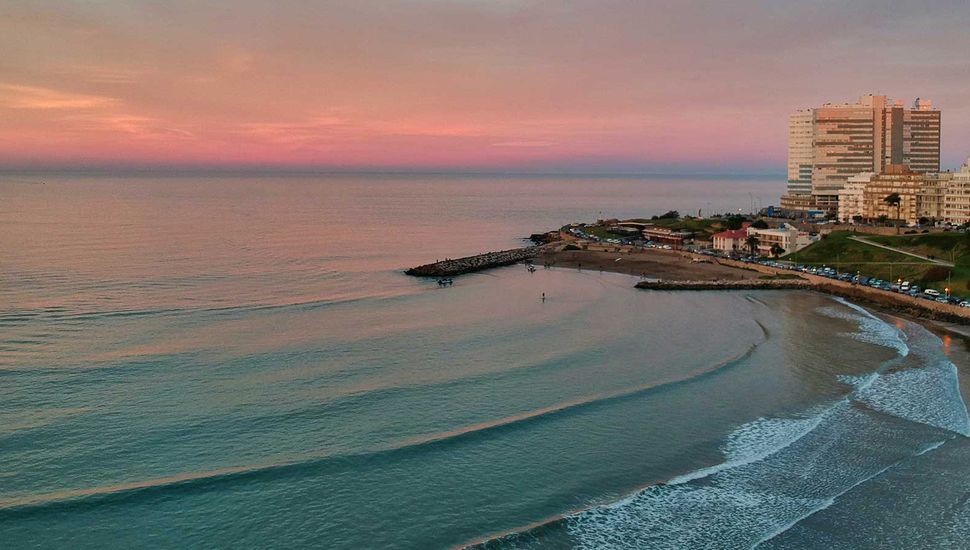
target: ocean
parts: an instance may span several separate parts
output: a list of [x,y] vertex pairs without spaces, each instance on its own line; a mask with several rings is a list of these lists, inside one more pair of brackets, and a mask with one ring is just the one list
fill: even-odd
[[403,275],[403,269],[430,261],[519,246],[524,236],[575,221],[681,213],[746,211],[774,202],[784,186],[771,178],[606,177],[397,175],[109,175],[0,175],[0,530],[3,548],[454,548],[964,548],[970,537],[970,420],[965,403],[970,374],[966,342],[834,298],[804,291],[637,292],[630,276],[588,270],[503,268],[457,278],[451,288]]

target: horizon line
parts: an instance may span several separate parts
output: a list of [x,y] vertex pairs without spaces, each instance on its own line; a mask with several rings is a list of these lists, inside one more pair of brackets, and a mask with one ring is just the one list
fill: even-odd
[[32,174],[133,175],[352,175],[417,175],[488,176],[536,176],[617,177],[655,176],[674,177],[711,176],[774,178],[787,178],[785,171],[774,169],[760,170],[751,168],[727,167],[720,169],[708,167],[697,169],[667,167],[647,169],[596,168],[548,168],[536,169],[520,168],[430,167],[346,167],[291,165],[207,165],[185,164],[145,165],[80,165],[74,166],[57,164],[49,166],[26,165],[0,166],[0,174]]

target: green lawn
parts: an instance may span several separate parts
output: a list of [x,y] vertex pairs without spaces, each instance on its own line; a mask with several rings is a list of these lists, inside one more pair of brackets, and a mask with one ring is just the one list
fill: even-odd
[[723,230],[724,220],[707,218],[680,218],[678,219],[659,219],[655,220],[645,219],[628,220],[644,223],[649,223],[655,226],[680,231],[689,231],[694,233],[697,238],[710,240],[712,234]]
[[[943,232],[922,234],[891,236],[878,236],[866,237],[871,241],[956,264],[954,268],[942,268],[950,273],[950,284],[953,293],[963,295],[970,293],[970,235],[962,232]],[[942,289],[946,286],[946,276],[938,267],[937,272],[943,276],[934,282],[929,286]]]
[[[859,272],[864,275],[889,280],[901,278],[905,280],[918,281],[924,285],[934,286],[934,278],[939,275],[939,270],[933,270],[933,264],[929,262],[848,239],[855,233],[840,231],[831,233],[803,250],[783,257],[783,259],[806,265],[823,265],[835,267],[842,272]],[[941,275],[945,285],[946,272]]]

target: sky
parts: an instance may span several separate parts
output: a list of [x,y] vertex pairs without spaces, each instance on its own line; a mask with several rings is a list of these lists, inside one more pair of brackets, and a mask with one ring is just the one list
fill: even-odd
[[970,153],[970,1],[925,2],[744,0],[655,2],[647,0],[368,0],[322,1],[0,0],[0,168],[116,166],[299,167],[350,169],[784,173],[788,115],[792,110],[879,93],[910,102],[917,97],[930,98],[942,111],[943,167],[956,168]]

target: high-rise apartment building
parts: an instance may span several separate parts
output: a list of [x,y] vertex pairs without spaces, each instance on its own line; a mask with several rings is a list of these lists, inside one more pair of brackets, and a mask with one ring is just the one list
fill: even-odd
[[788,185],[788,194],[810,194],[812,187],[814,123],[814,113],[810,109],[793,113],[789,118]]
[[[813,208],[834,211],[838,203],[838,194],[849,178],[864,172],[882,173],[890,165],[904,165],[916,173],[938,172],[940,168],[940,113],[929,100],[917,99],[911,108],[906,108],[901,101],[891,101],[880,95],[866,95],[853,104],[828,104],[815,108],[796,112],[789,119],[788,195],[782,199],[782,205],[803,205],[808,201]],[[810,201],[800,197],[810,195]]]

